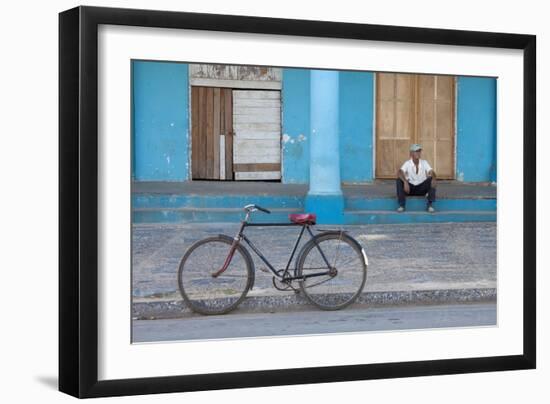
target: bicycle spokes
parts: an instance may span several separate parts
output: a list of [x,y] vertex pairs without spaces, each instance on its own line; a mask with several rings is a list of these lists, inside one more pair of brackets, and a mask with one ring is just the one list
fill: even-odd
[[[324,309],[332,310],[344,307],[354,301],[362,291],[366,278],[366,269],[360,248],[350,237],[341,233],[328,233],[317,236],[316,243],[311,245],[305,250],[298,266],[299,276],[303,277],[300,285],[306,296],[311,302]],[[322,273],[326,271],[324,276],[311,276],[312,272]],[[332,267],[327,266],[327,262],[332,263]]]
[[[199,242],[192,246],[182,260],[178,274],[178,279],[181,293],[192,310],[204,314],[221,314],[229,311],[236,307],[243,299],[251,285],[252,273],[252,265],[246,255],[237,247],[233,247],[231,239],[220,237],[213,237]],[[228,259],[228,252],[232,250],[231,259]]]

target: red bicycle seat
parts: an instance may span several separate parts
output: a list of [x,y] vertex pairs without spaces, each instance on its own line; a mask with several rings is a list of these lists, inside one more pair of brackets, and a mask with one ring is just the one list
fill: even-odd
[[308,224],[312,225],[316,223],[316,215],[312,213],[305,213],[301,214],[289,214],[289,218],[291,222],[298,224]]

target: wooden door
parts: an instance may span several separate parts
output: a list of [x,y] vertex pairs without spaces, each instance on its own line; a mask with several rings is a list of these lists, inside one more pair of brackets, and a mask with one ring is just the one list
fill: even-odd
[[376,94],[377,99],[376,110],[376,178],[396,178],[397,172],[403,162],[409,158],[409,145],[415,143],[420,143],[423,147],[422,159],[427,159],[441,179],[454,179],[454,91],[455,81],[453,76],[420,75],[377,73]]
[[233,167],[236,180],[279,180],[281,176],[281,106],[280,91],[264,90],[233,90],[233,125],[235,133],[233,155]]
[[376,144],[376,177],[381,178],[395,178],[397,171],[408,157],[410,145],[415,136],[415,75],[389,74],[377,74]]
[[428,160],[434,169],[438,177],[444,179],[454,179],[454,132],[454,105],[455,81],[453,76],[420,75],[417,79],[418,97],[418,115],[417,142],[423,146],[422,158]]
[[210,179],[229,180],[233,179],[233,150],[232,89],[193,86],[191,91],[192,103],[192,137],[191,141],[192,179]]

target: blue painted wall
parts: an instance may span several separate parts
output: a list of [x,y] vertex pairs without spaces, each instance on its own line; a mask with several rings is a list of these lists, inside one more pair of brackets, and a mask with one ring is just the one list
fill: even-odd
[[[340,168],[341,180],[345,182],[367,182],[373,180],[373,73],[365,72],[340,72],[339,112],[340,116]],[[283,69],[282,109],[283,113],[282,131],[283,135],[283,183],[300,183],[304,184],[309,182],[309,141],[308,137],[310,121],[310,69]]]
[[[184,181],[189,179],[189,132],[188,65],[183,63],[132,61],[133,97],[132,137],[133,141],[132,174],[134,179],[140,181]],[[457,77],[457,180],[471,182],[496,181],[496,78]],[[373,73],[363,72],[340,72],[339,110],[340,118],[340,173],[342,182],[368,182],[373,180],[373,90]],[[282,147],[283,163],[282,182],[308,184],[309,178],[310,141],[310,70],[285,68],[283,72],[282,95]]]
[[458,77],[457,82],[457,166],[456,175],[458,181],[477,182],[496,181],[496,79],[492,78],[464,77]]
[[133,149],[132,174],[134,179],[140,181],[183,181],[188,179],[189,170],[188,161],[189,128],[188,81],[188,65],[180,63],[140,61],[132,61],[132,69],[133,91],[132,97],[133,109]]
[[309,166],[310,146],[309,142],[310,122],[310,70],[306,69],[296,69],[284,68],[282,78],[282,183],[299,183],[303,184],[309,182]]
[[345,182],[366,182],[373,181],[373,73],[367,72],[340,72],[340,101],[339,105],[340,111],[340,158],[341,180]]

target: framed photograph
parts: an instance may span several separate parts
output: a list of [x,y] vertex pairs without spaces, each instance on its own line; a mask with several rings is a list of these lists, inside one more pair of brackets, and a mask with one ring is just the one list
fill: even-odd
[[60,149],[59,390],[80,398],[527,369],[536,367],[536,220],[535,215],[536,37],[527,35],[144,10],[78,7],[59,14],[59,145]]

